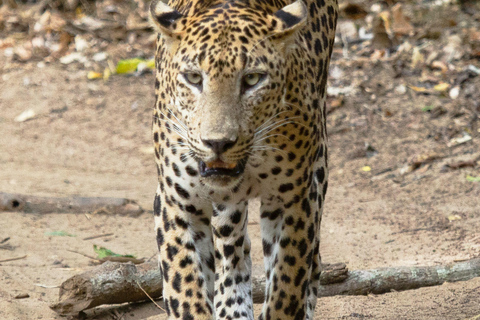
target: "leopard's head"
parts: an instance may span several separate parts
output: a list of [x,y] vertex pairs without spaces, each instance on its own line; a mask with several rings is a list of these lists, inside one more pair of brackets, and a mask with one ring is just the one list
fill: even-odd
[[199,171],[205,182],[212,187],[230,185],[239,179],[251,163],[260,160],[259,156],[267,147],[265,141],[275,127],[281,124],[277,117],[286,107],[285,100],[287,81],[286,61],[290,52],[303,49],[296,42],[298,31],[305,25],[307,18],[307,9],[301,0],[295,2],[273,13],[250,8],[239,2],[229,2],[209,8],[200,9],[188,16],[157,0],[152,2],[150,12],[151,20],[160,34],[158,44],[156,60],[157,78],[157,104],[158,116],[170,123],[172,130],[178,134],[177,148],[188,149],[188,153],[198,164]]

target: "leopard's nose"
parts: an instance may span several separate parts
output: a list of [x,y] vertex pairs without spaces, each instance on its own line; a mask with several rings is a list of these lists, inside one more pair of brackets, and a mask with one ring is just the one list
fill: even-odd
[[201,139],[204,145],[205,145],[211,149],[218,155],[222,154],[223,153],[234,146],[238,139],[233,140],[227,139],[211,140],[205,139],[207,140]]

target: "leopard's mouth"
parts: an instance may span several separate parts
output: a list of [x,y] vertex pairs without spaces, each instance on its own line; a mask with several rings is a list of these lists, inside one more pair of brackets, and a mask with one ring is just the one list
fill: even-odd
[[245,171],[246,159],[243,159],[237,162],[225,162],[217,158],[216,160],[208,162],[199,161],[199,171],[201,176],[204,177],[220,176],[237,177],[241,175]]

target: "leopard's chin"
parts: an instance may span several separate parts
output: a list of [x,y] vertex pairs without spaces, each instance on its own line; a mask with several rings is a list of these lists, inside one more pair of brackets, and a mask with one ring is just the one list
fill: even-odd
[[239,185],[240,185],[243,180],[242,176],[240,176],[236,178],[224,176],[219,176],[217,177],[210,177],[201,179],[202,184],[206,187],[214,191],[224,191],[228,189],[230,190],[235,188]]

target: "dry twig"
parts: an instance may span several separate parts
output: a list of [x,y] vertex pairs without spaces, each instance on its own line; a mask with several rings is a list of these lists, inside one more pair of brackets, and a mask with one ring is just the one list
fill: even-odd
[[105,233],[107,234],[103,234],[91,236],[84,238],[82,239],[85,240],[90,240],[99,238],[104,237],[106,237],[114,235],[114,233]]
[[8,262],[13,261],[24,259],[28,256],[26,255],[20,257],[7,259],[1,260],[0,259],[0,263]]
[[158,304],[156,302],[141,286],[138,282],[136,282],[139,287],[149,299],[150,301],[154,303],[157,308],[165,312],[165,309],[163,308]]
[[50,197],[40,197],[28,195],[14,194],[0,192],[0,211],[8,211],[30,213],[39,213],[43,214],[50,213],[78,213],[89,212],[102,213],[137,216],[145,211],[135,201],[123,198],[86,197],[68,197],[64,198]]

